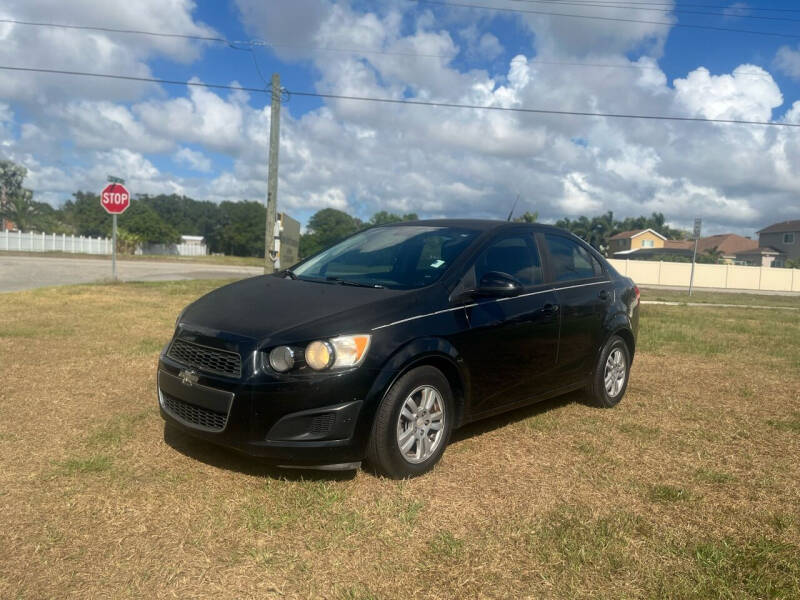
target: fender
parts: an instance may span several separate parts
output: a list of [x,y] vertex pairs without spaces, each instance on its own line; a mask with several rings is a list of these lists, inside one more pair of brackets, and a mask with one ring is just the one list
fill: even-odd
[[469,374],[464,361],[457,349],[446,339],[438,337],[424,337],[412,340],[392,354],[378,373],[368,394],[362,414],[369,417],[370,423],[379,404],[386,393],[398,378],[415,366],[429,362],[433,359],[437,361],[445,361],[451,368],[451,373],[444,373],[449,378],[453,376],[457,377],[460,390],[454,389],[457,402],[461,401],[458,423],[463,415],[465,406],[469,405],[471,387]]
[[633,344],[631,351],[631,363],[635,354],[635,336],[633,332],[633,327],[627,311],[623,310],[617,310],[609,315],[603,326],[603,335],[600,347],[601,349],[611,336],[624,332],[625,339]]

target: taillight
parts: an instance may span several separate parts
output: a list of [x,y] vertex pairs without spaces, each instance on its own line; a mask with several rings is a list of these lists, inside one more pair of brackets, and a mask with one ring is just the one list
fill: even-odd
[[639,301],[640,297],[640,291],[638,287],[639,286],[634,285],[634,289],[636,300]]

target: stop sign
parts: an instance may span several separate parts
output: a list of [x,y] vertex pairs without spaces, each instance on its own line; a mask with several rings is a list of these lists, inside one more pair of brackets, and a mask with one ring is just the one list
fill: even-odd
[[128,191],[122,184],[112,183],[105,187],[101,194],[101,204],[106,211],[111,214],[121,214],[130,206],[130,196]]

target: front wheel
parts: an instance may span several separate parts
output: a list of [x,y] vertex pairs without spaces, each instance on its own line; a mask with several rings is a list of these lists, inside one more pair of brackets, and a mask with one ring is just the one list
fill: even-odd
[[629,349],[624,340],[618,336],[612,336],[607,342],[600,353],[589,391],[593,399],[598,406],[605,408],[615,407],[621,400],[625,393],[627,387],[631,362]]
[[452,392],[448,380],[438,369],[428,366],[423,366],[414,369],[405,374],[394,383],[382,401],[376,415],[367,452],[367,458],[370,464],[380,472],[390,477],[398,479],[417,476],[430,470],[440,459],[449,440],[454,416]]

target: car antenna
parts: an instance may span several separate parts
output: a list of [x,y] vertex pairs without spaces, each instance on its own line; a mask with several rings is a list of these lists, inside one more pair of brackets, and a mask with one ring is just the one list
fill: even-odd
[[507,221],[510,222],[517,204],[520,198],[520,194],[517,194],[517,196],[514,202],[507,218]]

